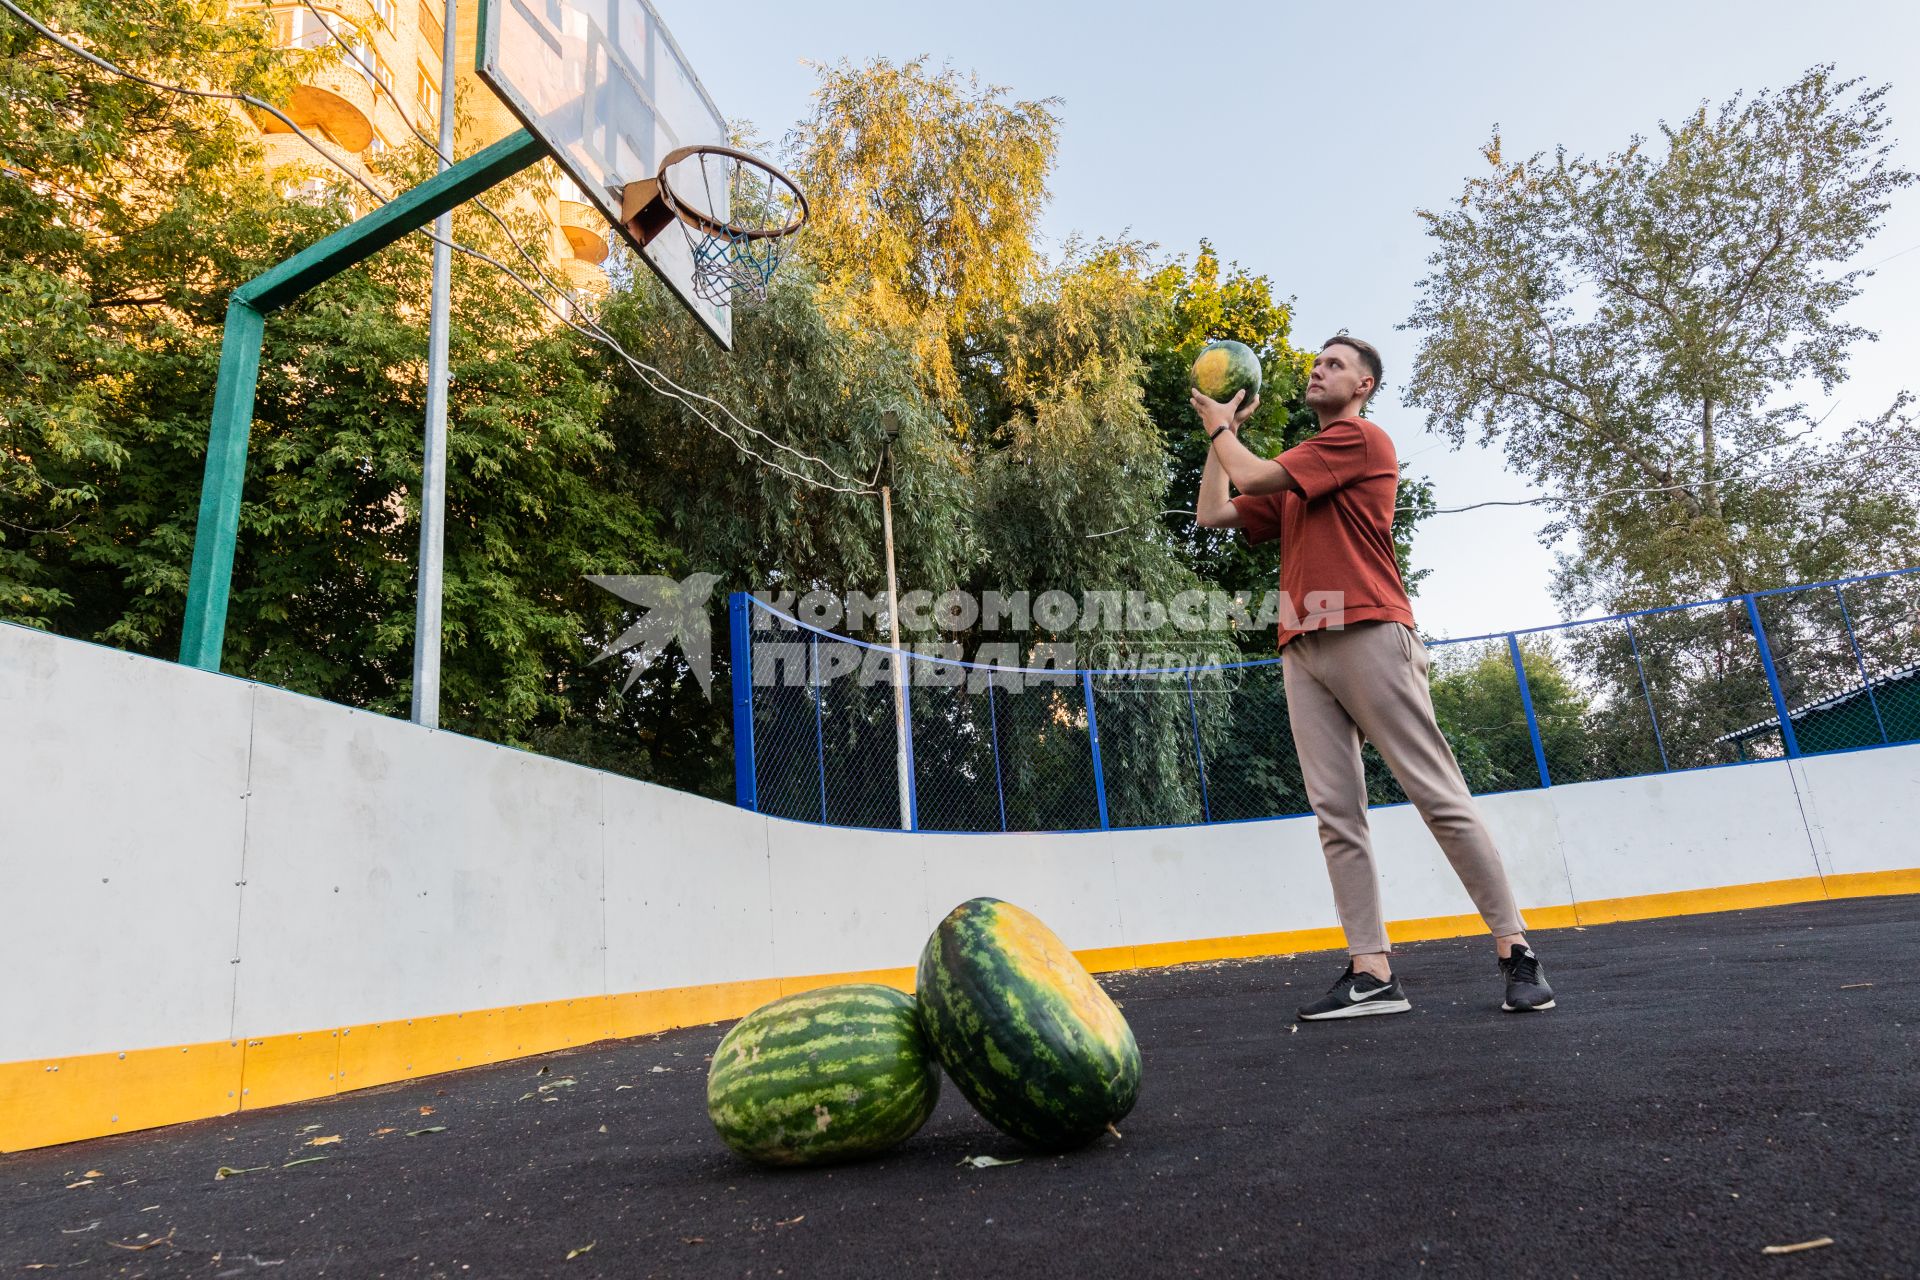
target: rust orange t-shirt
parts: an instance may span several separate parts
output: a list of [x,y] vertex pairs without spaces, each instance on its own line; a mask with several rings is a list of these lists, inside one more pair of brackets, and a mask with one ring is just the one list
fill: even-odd
[[1412,612],[1395,556],[1392,532],[1399,469],[1392,441],[1382,428],[1365,419],[1343,418],[1329,424],[1315,436],[1274,457],[1301,487],[1268,494],[1235,496],[1231,499],[1249,544],[1280,539],[1280,588],[1282,597],[1277,639],[1280,648],[1305,631],[1375,620],[1395,621],[1414,626]]

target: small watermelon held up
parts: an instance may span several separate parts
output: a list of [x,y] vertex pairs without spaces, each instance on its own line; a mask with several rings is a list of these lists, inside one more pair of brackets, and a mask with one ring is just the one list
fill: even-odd
[[1220,403],[1229,402],[1238,391],[1247,391],[1242,408],[1259,394],[1262,383],[1262,372],[1259,358],[1249,346],[1238,341],[1225,340],[1209,343],[1196,358],[1192,370],[1192,385],[1204,395]]
[[913,1135],[931,1114],[938,1099],[940,1073],[927,1044],[912,996],[878,984],[844,984],[789,996],[760,1007],[729,1030],[713,1055],[708,1082],[708,1113],[722,1140],[737,1153],[760,1163],[791,1166],[825,1164],[875,1154]]
[[1000,900],[981,897],[959,905],[940,923],[927,943],[918,966],[916,995],[929,1040],[948,1076],[983,1117],[1010,1136],[1042,1150],[1062,1150],[1085,1144],[1127,1115],[1137,1099],[1142,1059],[1125,1017],[1063,942],[1030,912]]

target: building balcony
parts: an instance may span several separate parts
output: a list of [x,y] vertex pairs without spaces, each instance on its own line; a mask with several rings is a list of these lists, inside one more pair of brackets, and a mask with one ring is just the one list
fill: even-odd
[[604,262],[609,253],[606,219],[593,206],[561,198],[558,203],[558,223],[574,258],[597,265]]
[[[318,14],[304,6],[273,8],[272,14],[277,46],[314,55],[282,109],[303,129],[317,128],[346,152],[357,154],[371,145],[374,135],[373,118],[378,96],[392,97],[397,91],[392,59],[397,56],[394,30],[370,0],[326,0]],[[270,116],[259,119],[264,133],[285,132],[285,126]]]

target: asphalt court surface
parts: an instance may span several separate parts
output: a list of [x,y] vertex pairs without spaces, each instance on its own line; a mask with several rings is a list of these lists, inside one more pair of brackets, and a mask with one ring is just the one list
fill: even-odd
[[[1062,1157],[1027,1155],[972,1114],[950,1084],[922,1132],[883,1158],[824,1170],[763,1172],[723,1149],[704,1116],[704,1071],[724,1025],[695,1028],[162,1130],[0,1157],[0,1276],[832,1276],[1918,1276],[1920,1264],[1920,897],[1891,897],[1552,931],[1534,935],[1561,1007],[1535,1016],[1501,1014],[1499,977],[1486,938],[1410,944],[1396,956],[1413,1013],[1304,1025],[1291,1012],[1331,984],[1342,961],[1329,953],[1104,975],[1143,1046],[1143,1093],[1121,1136]],[[1762,1250],[1825,1238],[1833,1243],[1785,1255]],[[1021,1162],[982,1169],[961,1164],[979,1154]]]

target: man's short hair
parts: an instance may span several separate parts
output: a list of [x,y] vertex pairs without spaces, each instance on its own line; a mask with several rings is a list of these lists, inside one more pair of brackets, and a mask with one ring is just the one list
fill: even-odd
[[1369,401],[1380,389],[1383,379],[1383,363],[1378,350],[1371,344],[1342,332],[1322,342],[1322,349],[1336,344],[1347,346],[1358,353],[1374,381],[1375,385],[1368,397]]

